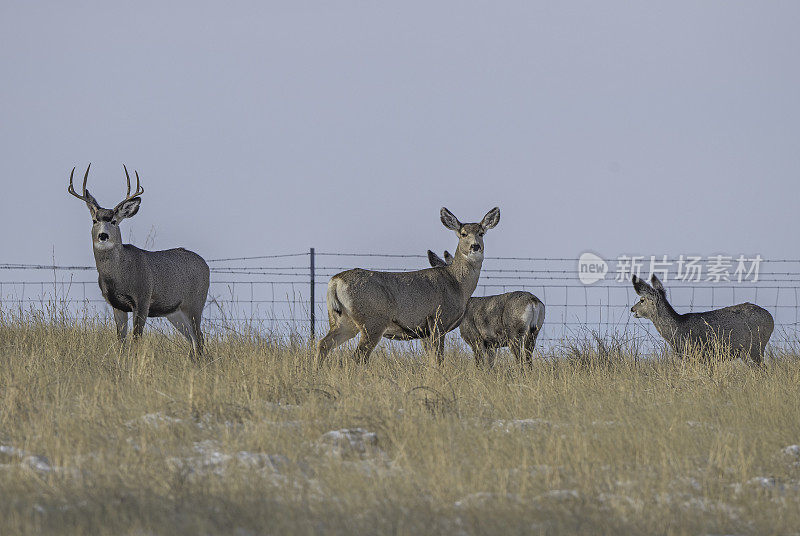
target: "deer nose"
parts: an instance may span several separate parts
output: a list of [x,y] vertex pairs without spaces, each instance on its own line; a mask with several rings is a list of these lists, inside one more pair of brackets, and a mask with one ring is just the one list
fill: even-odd
[[476,252],[479,251],[480,251],[481,247],[479,244],[474,244],[471,246],[471,250]]
[[101,241],[105,241],[108,240],[109,236],[107,233],[103,232],[98,235],[98,239]]

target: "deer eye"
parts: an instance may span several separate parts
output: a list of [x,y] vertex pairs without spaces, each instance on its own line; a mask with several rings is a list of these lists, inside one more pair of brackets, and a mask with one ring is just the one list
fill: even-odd
[[91,220],[93,221],[93,224],[95,224],[99,222],[95,219]]
[[111,224],[117,225],[115,224],[117,224],[117,220],[111,220]]
[[477,234],[481,237],[483,237],[485,233],[482,231]]
[[467,233],[465,232],[461,232],[461,236],[463,237],[467,237]]

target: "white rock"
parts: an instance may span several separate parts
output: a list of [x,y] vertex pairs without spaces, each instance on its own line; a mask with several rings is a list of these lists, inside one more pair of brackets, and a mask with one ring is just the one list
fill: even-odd
[[526,431],[552,427],[551,423],[546,420],[535,418],[531,419],[499,420],[494,421],[492,425],[492,429],[500,430],[505,432],[518,431]]
[[794,444],[796,445],[792,445],[785,447],[782,451],[784,454],[792,456],[800,457],[800,445]]
[[638,512],[642,511],[645,505],[642,499],[620,494],[600,493],[598,499],[600,503],[613,507],[617,507],[621,506],[626,507]]
[[266,469],[278,473],[285,469],[289,466],[290,462],[286,456],[274,454],[254,453],[246,451],[241,451],[236,454],[236,460],[243,465],[251,468],[260,469]]
[[378,447],[378,441],[377,434],[373,433],[361,428],[345,429],[330,431],[322,435],[317,442],[317,447],[336,457],[346,457],[351,456],[362,457],[369,454],[377,454],[382,453]]
[[679,502],[679,506],[686,511],[694,510],[704,512],[714,512],[721,513],[734,520],[739,520],[742,509],[730,505],[726,503],[711,500],[706,498],[690,496]]
[[760,477],[755,477],[747,481],[747,484],[754,485],[758,485],[766,489],[776,489],[779,485],[777,481],[774,477]]
[[686,421],[686,425],[691,428],[700,428],[705,429],[712,430],[716,428],[714,424],[698,421]]
[[129,420],[124,423],[126,426],[131,427],[139,423],[142,423],[151,426],[155,426],[175,424],[183,422],[182,419],[172,417],[161,412],[157,412],[146,414],[136,419]]
[[618,425],[619,424],[615,421],[593,421],[592,424],[594,426],[601,426],[610,427]]
[[466,496],[454,503],[455,508],[477,507],[481,507],[489,503],[505,502],[506,503],[520,503],[520,497],[515,494],[500,494],[489,492],[478,492]]
[[40,455],[31,455],[23,458],[22,464],[25,466],[30,468],[39,472],[45,473],[50,472],[54,469],[47,457]]
[[203,467],[211,467],[223,464],[231,460],[233,456],[220,451],[220,445],[218,441],[212,440],[205,440],[200,442],[196,442],[193,446],[194,450],[200,454],[200,456],[194,459],[199,461]]
[[293,411],[299,409],[301,406],[292,404],[268,402],[265,405],[267,409],[270,409],[280,411]]
[[10,456],[17,457],[21,458],[25,456],[25,452],[12,446],[4,445],[0,445],[0,453]]
[[538,496],[541,498],[550,498],[562,500],[567,499],[575,498],[575,499],[579,498],[579,494],[576,490],[558,489],[556,490],[551,490],[542,495]]
[[198,455],[180,458],[174,457],[169,459],[170,463],[176,468],[188,470],[190,473],[199,475],[206,474],[223,475],[233,463],[259,472],[276,475],[287,468],[290,463],[288,458],[282,455],[259,453],[240,451],[235,454],[229,454],[222,451],[220,443],[215,440],[206,440],[194,443],[193,449]]
[[47,457],[43,455],[39,455],[31,454],[21,449],[12,446],[0,445],[0,453],[19,459],[22,466],[40,472],[44,473],[52,471],[55,469],[52,465]]

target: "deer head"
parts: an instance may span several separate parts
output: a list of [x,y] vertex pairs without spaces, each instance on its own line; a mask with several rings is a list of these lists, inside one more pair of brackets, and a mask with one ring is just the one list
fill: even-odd
[[456,251],[456,257],[460,256],[471,262],[482,262],[484,254],[484,235],[487,230],[493,228],[498,224],[500,217],[500,212],[498,207],[491,209],[484,217],[481,223],[473,223],[463,224],[446,208],[442,207],[440,214],[441,221],[445,227],[454,231],[460,239]]
[[636,318],[646,318],[652,320],[656,318],[658,314],[659,305],[667,301],[665,288],[659,279],[653,274],[651,277],[651,286],[634,274],[632,277],[632,282],[636,293],[640,296],[640,300],[630,309]]
[[71,171],[68,192],[86,203],[92,219],[92,239],[94,249],[98,251],[106,250],[121,246],[122,242],[119,225],[123,219],[132,217],[137,213],[141,202],[140,196],[144,191],[140,184],[138,173],[135,171],[137,183],[135,192],[131,195],[131,183],[127,168],[123,166],[127,181],[127,193],[125,199],[116,205],[115,209],[106,209],[101,207],[86,187],[91,164],[90,163],[83,178],[82,195],[77,194],[73,185],[73,177],[75,168]]

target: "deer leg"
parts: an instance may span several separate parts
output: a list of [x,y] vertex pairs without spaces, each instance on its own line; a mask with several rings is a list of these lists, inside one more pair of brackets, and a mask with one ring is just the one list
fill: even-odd
[[440,365],[442,365],[444,360],[444,348],[445,338],[443,333],[437,340],[436,345],[436,349],[435,347],[438,363]]
[[187,309],[185,313],[189,320],[193,337],[193,350],[195,354],[195,359],[199,359],[203,355],[204,340],[204,336],[202,332],[202,314],[205,303],[204,300],[199,303],[199,306]]
[[426,337],[422,339],[424,350],[425,348],[426,353],[434,353],[436,357],[438,365],[442,365],[444,358],[444,337],[436,337],[435,339],[431,337]]
[[522,364],[522,347],[524,344],[524,338],[520,337],[521,338],[511,339],[509,342],[509,348],[513,355],[516,361],[520,364]]
[[485,351],[487,362],[487,366],[488,370],[492,369],[494,365],[496,354],[496,347],[492,346],[485,346]]
[[133,310],[133,327],[132,334],[135,339],[142,335],[145,324],[148,317],[149,309],[149,303],[137,303]]
[[202,352],[202,340],[198,340],[195,328],[194,323],[189,316],[183,310],[178,310],[166,316],[169,321],[192,345],[192,358],[197,359]]
[[472,350],[475,358],[477,368],[482,368],[484,360],[484,348],[483,344],[479,341],[473,341],[471,342],[467,341]]
[[204,341],[204,336],[201,329],[202,319],[202,307],[197,313],[189,315],[195,337],[195,351],[197,358],[201,357],[203,353]]
[[342,318],[334,327],[333,322],[329,331],[319,342],[317,346],[317,361],[319,365],[331,351],[345,342],[356,336],[358,330],[353,323],[346,319]]
[[524,340],[523,354],[525,362],[528,366],[532,366],[532,353],[535,347],[535,344],[538,333],[537,331],[532,331]]
[[113,313],[118,339],[120,342],[124,342],[127,335],[127,331],[128,313],[117,309],[113,309]]
[[423,347],[423,348],[426,353],[430,353],[432,350],[432,346],[431,341],[429,337],[422,337],[421,340]]
[[444,360],[444,335],[442,325],[434,318],[429,318],[427,324],[429,333],[428,344],[426,344],[426,350],[435,352],[437,364],[441,366]]
[[375,325],[371,326],[365,326],[360,329],[360,339],[353,358],[360,363],[366,364],[370,355],[380,341],[387,326],[380,326]]
[[765,365],[763,358],[763,351],[760,346],[752,345],[750,353],[750,357],[752,361],[755,366],[763,368]]

